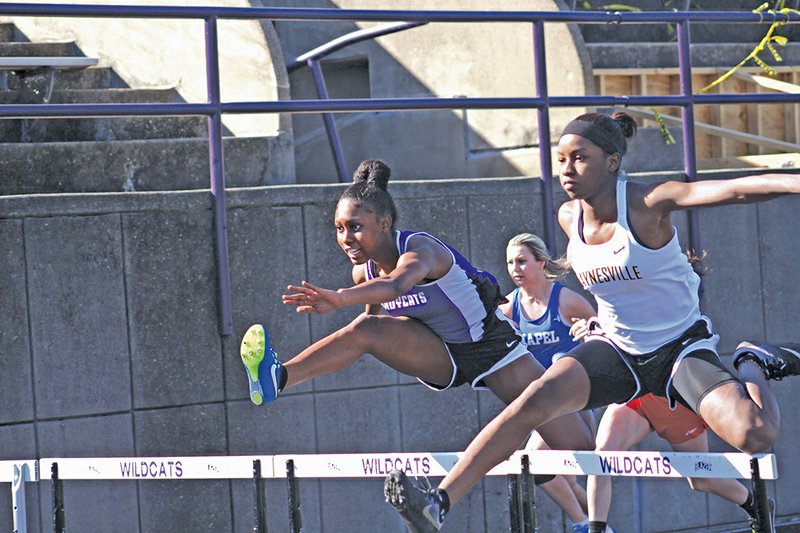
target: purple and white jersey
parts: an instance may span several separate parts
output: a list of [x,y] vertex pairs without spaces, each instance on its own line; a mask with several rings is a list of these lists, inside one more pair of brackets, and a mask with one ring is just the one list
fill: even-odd
[[[468,343],[480,340],[484,333],[484,321],[487,316],[487,305],[482,300],[476,285],[488,279],[497,286],[496,279],[488,273],[475,268],[458,252],[450,246],[425,232],[399,231],[395,233],[399,255],[405,253],[409,238],[429,238],[450,252],[453,258],[453,263],[449,271],[442,277],[428,283],[415,285],[408,291],[394,300],[381,304],[389,315],[410,317],[419,320],[428,326],[446,343],[459,344]],[[377,278],[377,265],[370,259],[365,265],[366,280]]]

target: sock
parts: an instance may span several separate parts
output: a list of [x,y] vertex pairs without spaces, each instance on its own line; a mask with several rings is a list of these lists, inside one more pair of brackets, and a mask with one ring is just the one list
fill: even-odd
[[279,392],[283,390],[287,382],[288,378],[288,372],[284,366],[280,366],[280,376],[279,380],[278,389]]
[[752,492],[748,491],[748,495],[746,501],[739,505],[741,508],[750,515],[754,514],[755,510],[754,503],[755,505],[754,498]]
[[604,533],[606,528],[607,523],[604,521],[596,521],[590,520],[588,524],[589,526],[588,533]]
[[441,503],[441,506],[445,513],[449,511],[450,503],[449,496],[445,490],[441,489],[436,489]]

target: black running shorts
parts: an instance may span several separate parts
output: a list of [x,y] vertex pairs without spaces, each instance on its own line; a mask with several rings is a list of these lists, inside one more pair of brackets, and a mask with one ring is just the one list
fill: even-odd
[[[591,385],[589,399],[584,409],[591,409],[614,403],[624,403],[650,392],[658,396],[666,396],[673,406],[676,400],[697,413],[699,403],[706,394],[724,383],[738,380],[723,365],[715,349],[717,338],[710,330],[708,320],[700,319],[676,339],[647,354],[628,354],[601,333],[591,335],[588,340],[567,354],[579,361],[589,375]],[[677,361],[677,368],[673,376],[673,369]]]
[[444,343],[450,354],[454,369],[452,380],[448,385],[442,386],[419,380],[424,384],[435,390],[443,390],[468,383],[475,389],[488,389],[483,379],[488,375],[502,368],[522,356],[531,356],[509,320],[496,307],[492,319],[485,322],[486,329],[481,340],[462,344]]

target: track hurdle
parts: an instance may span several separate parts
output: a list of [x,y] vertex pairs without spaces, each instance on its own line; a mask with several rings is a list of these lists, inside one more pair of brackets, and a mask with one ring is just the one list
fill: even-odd
[[[53,508],[54,530],[59,533],[66,531],[62,483],[67,480],[115,480],[252,479],[254,491],[254,532],[267,533],[263,479],[286,478],[289,490],[289,531],[295,533],[301,530],[299,480],[307,478],[384,478],[393,469],[403,470],[409,477],[444,477],[453,467],[464,452],[431,453],[298,454],[294,455],[67,458],[47,458],[36,461],[0,461],[0,481],[14,482],[15,531],[26,533],[25,523],[24,482],[40,480],[40,471],[49,472],[53,483]],[[531,474],[555,474],[682,478],[729,478],[750,479],[754,486],[754,493],[762,518],[758,533],[768,533],[771,529],[764,479],[778,479],[775,454],[711,453],[660,452],[601,452],[545,450],[532,452],[521,449],[486,475],[507,477],[512,532],[533,533],[536,527]]]
[[[289,491],[289,499],[290,533],[300,533],[300,498],[298,480],[302,478],[384,478],[394,469],[403,470],[409,477],[443,477],[451,470],[464,452],[434,452],[430,453],[378,453],[321,455],[311,454],[289,455],[274,455],[274,469],[276,476],[285,464]],[[510,496],[513,490],[514,497],[509,496],[509,508],[512,519],[511,532],[533,533],[535,529],[535,516],[532,491],[528,481],[529,473],[526,469],[527,455],[516,454],[494,468],[486,475],[493,476],[507,475]]]
[[[507,475],[511,532],[531,533],[536,530],[535,505],[530,474],[579,475],[678,478],[727,478],[750,479],[761,518],[758,533],[767,533],[772,530],[764,479],[778,479],[775,454],[711,453],[664,452],[604,452],[545,450],[532,452],[520,450],[491,470],[488,476]],[[336,478],[385,477],[395,467],[410,476],[423,477],[443,477],[450,471],[462,453],[444,453],[406,453],[314,455],[278,455],[274,457],[276,474],[282,465],[292,464],[291,473],[296,478]],[[289,481],[290,514],[299,523],[299,495],[294,480]],[[291,533],[299,533],[299,529],[290,528]]]
[[89,458],[45,458],[38,461],[39,468],[51,472],[51,481],[53,485],[53,524],[55,533],[64,533],[66,529],[66,511],[63,498],[63,481],[68,480],[122,480],[131,481],[156,480],[252,479],[254,490],[254,526],[252,530],[257,533],[266,533],[266,523],[263,480],[274,477],[273,464],[273,456],[177,456],[175,457],[121,457]]

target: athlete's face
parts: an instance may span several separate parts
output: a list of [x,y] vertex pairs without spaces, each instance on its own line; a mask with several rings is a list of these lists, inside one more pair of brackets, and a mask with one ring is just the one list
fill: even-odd
[[335,228],[337,233],[337,242],[350,259],[353,264],[363,264],[375,255],[376,251],[385,243],[390,230],[390,224],[389,217],[378,217],[375,213],[348,199],[344,199],[338,203],[334,219]]
[[560,168],[560,182],[566,193],[572,198],[585,199],[591,197],[597,192],[613,184],[616,180],[616,175],[619,168],[620,156],[616,153],[610,155],[597,145],[585,138],[574,134],[562,135],[559,141],[557,155]]
[[523,286],[530,282],[538,279],[543,276],[544,261],[539,261],[527,246],[523,245],[508,247],[506,255],[508,273],[517,286]]

